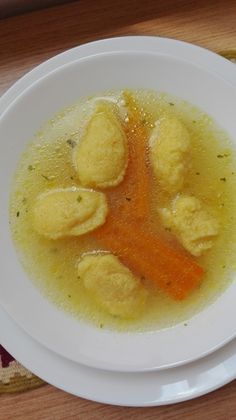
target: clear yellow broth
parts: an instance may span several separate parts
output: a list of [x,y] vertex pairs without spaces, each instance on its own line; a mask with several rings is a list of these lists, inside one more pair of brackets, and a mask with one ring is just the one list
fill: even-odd
[[[56,240],[45,239],[34,231],[31,221],[32,206],[38,194],[53,188],[63,188],[79,185],[72,161],[73,140],[91,111],[92,98],[82,99],[76,104],[58,114],[41,129],[27,147],[20,160],[13,182],[10,203],[10,220],[12,235],[22,263],[30,278],[46,297],[63,310],[78,318],[91,322],[101,328],[111,328],[122,331],[139,331],[159,329],[182,322],[187,326],[191,321],[192,316],[215,300],[226,288],[232,280],[235,267],[236,235],[236,159],[232,144],[227,136],[209,116],[187,103],[167,95],[143,90],[133,91],[141,110],[143,123],[150,132],[156,120],[165,115],[176,115],[188,128],[191,138],[192,165],[183,192],[194,194],[214,210],[220,222],[220,233],[212,249],[204,256],[197,259],[206,272],[201,286],[182,302],[174,301],[147,281],[146,287],[151,291],[145,311],[133,320],[126,320],[109,315],[92,300],[77,275],[78,260],[83,253],[98,250],[98,245],[92,235],[88,234],[81,237]],[[151,219],[161,234],[176,245],[175,239],[162,228],[158,215],[157,208],[166,205],[166,195],[158,188],[153,179],[150,183],[152,195]],[[115,101],[122,96],[122,92],[109,92],[96,97],[107,97]]]

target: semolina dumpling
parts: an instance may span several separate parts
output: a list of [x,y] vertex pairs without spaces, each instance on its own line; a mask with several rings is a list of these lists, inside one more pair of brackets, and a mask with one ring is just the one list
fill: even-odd
[[155,176],[160,184],[168,193],[172,194],[178,192],[182,189],[184,183],[184,179],[188,165],[188,157],[190,146],[190,140],[188,131],[179,119],[174,116],[166,116],[157,121],[155,127],[152,132],[149,143],[150,147],[150,158]]
[[171,230],[176,236],[185,249],[189,251],[193,255],[198,257],[199,256],[212,247],[219,231],[219,225],[216,219],[202,204],[199,199],[193,196],[179,195],[174,200],[170,208],[163,208],[160,212],[162,220],[165,226]]
[[117,185],[123,180],[127,164],[127,147],[125,134],[120,122],[113,109],[114,108],[104,104],[97,107],[94,113],[90,119],[83,135],[75,149],[74,154],[74,163],[81,184],[88,187],[101,188],[113,187]]
[[76,236],[81,235],[93,230],[104,223],[105,221],[108,210],[106,198],[104,193],[72,187],[73,188],[51,190],[38,196],[33,208],[33,225],[36,231],[40,234],[51,239],[55,239],[68,236]]
[[144,307],[147,297],[147,293],[138,278],[133,275],[130,270],[121,263],[117,257],[111,254],[91,254],[89,255],[84,255],[78,265],[78,274],[83,282],[85,287],[98,304],[102,306],[106,311],[112,315],[119,316],[125,318],[131,318],[138,314]]

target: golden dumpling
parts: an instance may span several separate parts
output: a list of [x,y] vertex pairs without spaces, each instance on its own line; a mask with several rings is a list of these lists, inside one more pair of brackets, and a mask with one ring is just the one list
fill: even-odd
[[183,195],[179,195],[173,202],[170,208],[165,208],[160,211],[162,219],[165,226],[170,229],[172,233],[176,235],[183,247],[195,256],[199,256],[212,247],[215,239],[219,231],[219,225],[216,219],[202,204],[198,199],[192,196]]
[[188,166],[188,157],[190,146],[190,141],[188,132],[184,125],[176,117],[172,116],[163,118],[157,121],[150,138],[150,157],[154,173],[158,181],[165,191],[171,194],[178,192],[182,189],[186,173],[186,169]]
[[138,278],[135,277],[128,268],[123,265],[115,255],[103,253],[103,254],[85,255],[79,263],[78,266],[78,275],[83,282],[85,287],[98,304],[102,306],[106,311],[112,315],[128,318],[136,316],[139,312],[143,310],[147,297],[147,293],[141,284]]
[[38,233],[46,237],[53,239],[68,236],[76,236],[81,235],[93,230],[104,223],[105,221],[108,210],[106,198],[103,193],[72,187],[73,188],[51,190],[38,196],[33,208],[33,226]]
[[74,162],[80,182],[84,186],[99,188],[104,188],[116,186],[123,180],[127,164],[127,147],[125,134],[118,118],[113,110],[108,105],[104,105],[98,106],[87,125],[84,133],[74,151]]

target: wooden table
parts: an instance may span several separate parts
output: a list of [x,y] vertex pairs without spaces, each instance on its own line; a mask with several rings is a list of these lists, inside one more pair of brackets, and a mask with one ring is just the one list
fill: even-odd
[[[157,35],[176,38],[198,44],[218,52],[224,50],[236,49],[236,0],[185,0],[151,0],[147,1],[135,0],[80,0],[80,1],[0,21],[0,89],[2,93],[16,80],[36,65],[58,53],[80,44],[102,38],[123,35]],[[236,380],[220,390],[193,401],[171,406],[142,409],[106,406],[71,396],[48,385],[36,390],[16,395],[1,395],[0,400],[0,420],[22,419],[27,420],[42,419],[57,420],[73,419],[85,420],[102,418],[115,420],[122,419],[192,419],[236,419]]]

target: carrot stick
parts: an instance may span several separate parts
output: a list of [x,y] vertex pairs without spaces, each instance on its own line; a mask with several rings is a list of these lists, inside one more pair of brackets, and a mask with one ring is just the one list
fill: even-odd
[[146,218],[149,211],[149,171],[147,159],[148,143],[148,135],[146,127],[142,124],[140,111],[139,110],[132,95],[128,91],[124,92],[124,97],[128,110],[128,120],[124,127],[125,132],[129,149],[129,161],[124,180],[114,191],[111,195],[111,201],[113,201],[113,196],[119,197],[119,202],[116,203],[116,212],[120,215],[122,214],[126,218],[130,216],[141,221]]
[[153,234],[144,230],[139,224],[134,226],[127,221],[126,223],[120,220],[110,219],[110,221],[96,231],[94,233],[97,239],[111,251],[120,257],[121,261],[129,267],[134,272],[141,277],[143,276],[154,282],[159,288],[165,291],[168,295],[177,300],[181,300],[187,297],[189,293],[199,285],[203,274],[203,269],[183,250],[176,249]]
[[[199,285],[204,274],[203,270],[192,257],[183,250],[173,248],[172,246],[143,227],[141,222],[145,221],[149,210],[149,171],[146,158],[148,137],[146,129],[141,123],[140,113],[132,95],[126,92],[125,97],[129,112],[129,120],[125,128],[129,147],[129,163],[124,181],[109,196],[111,202],[110,211],[105,224],[92,233],[100,243],[115,254],[137,275],[147,277],[174,299],[181,300],[187,297],[189,293]],[[112,206],[114,196],[116,200],[116,207]]]

